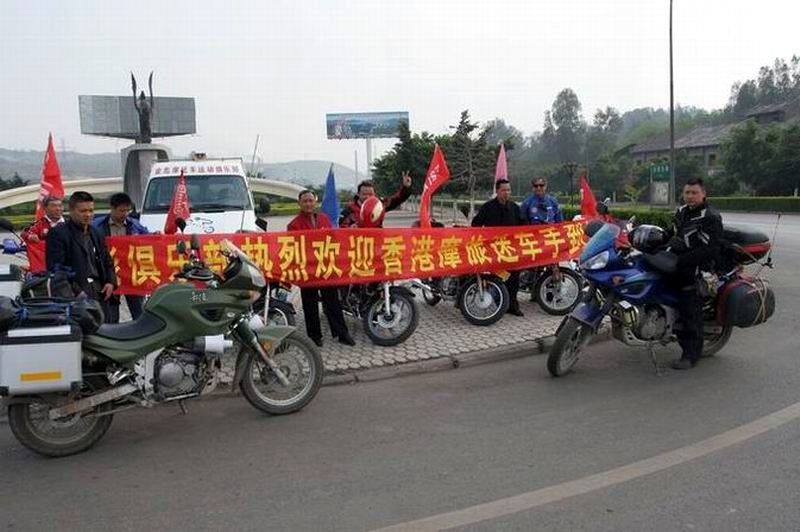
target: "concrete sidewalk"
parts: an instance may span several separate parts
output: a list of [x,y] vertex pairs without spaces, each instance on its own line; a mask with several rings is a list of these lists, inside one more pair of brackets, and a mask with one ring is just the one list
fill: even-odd
[[[325,364],[325,384],[337,384],[376,380],[409,374],[448,369],[542,352],[545,339],[553,335],[562,318],[545,314],[530,299],[530,295],[521,291],[518,298],[525,317],[506,315],[495,324],[485,327],[474,326],[465,320],[453,302],[443,301],[433,307],[426,304],[418,291],[415,298],[420,315],[418,327],[406,341],[396,346],[386,347],[373,344],[364,332],[361,320],[346,318],[352,336],[357,344],[351,347],[341,344],[331,337],[326,320],[322,317],[323,346],[320,350]],[[229,353],[223,359],[223,383],[232,380],[235,353]],[[297,329],[305,334],[304,317],[296,288],[290,299],[297,310]]]

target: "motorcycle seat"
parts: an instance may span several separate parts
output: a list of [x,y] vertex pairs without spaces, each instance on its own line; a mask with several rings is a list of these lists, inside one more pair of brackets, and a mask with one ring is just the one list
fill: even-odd
[[677,268],[678,256],[673,253],[665,251],[659,251],[658,253],[652,254],[645,253],[642,255],[644,264],[661,273],[668,274],[674,273]]
[[137,320],[115,324],[102,324],[92,335],[117,340],[133,340],[145,337],[159,332],[165,328],[166,324],[161,319],[154,315],[145,311]]

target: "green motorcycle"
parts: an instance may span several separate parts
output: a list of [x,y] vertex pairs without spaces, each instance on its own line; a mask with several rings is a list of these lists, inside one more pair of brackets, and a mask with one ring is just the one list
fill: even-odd
[[[88,450],[106,433],[116,412],[138,406],[147,407],[177,401],[183,409],[183,400],[210,393],[218,384],[221,354],[235,345],[238,353],[232,387],[239,387],[246,400],[257,409],[270,414],[287,414],[301,409],[313,399],[320,388],[324,369],[322,358],[316,346],[293,327],[266,325],[250,309],[266,285],[264,274],[244,253],[226,239],[220,245],[229,262],[221,277],[210,270],[197,257],[198,242],[193,239],[188,261],[176,277],[184,280],[164,285],[155,290],[147,302],[141,317],[131,322],[104,325],[75,344],[77,370],[74,379],[63,377],[61,372],[19,368],[20,382],[27,375],[31,377],[16,389],[4,387],[10,428],[21,443],[35,452],[49,456],[65,456]],[[18,339],[5,339],[0,354],[4,359],[7,377],[17,349],[23,348],[20,364],[34,364],[36,351],[44,358],[47,344],[20,346]],[[69,342],[51,347],[66,347],[57,354],[50,353],[52,364],[62,363],[69,350]],[[25,336],[24,327],[6,331],[5,336]],[[35,379],[57,378],[65,381],[38,385]],[[186,243],[179,242],[179,251],[186,253]]]

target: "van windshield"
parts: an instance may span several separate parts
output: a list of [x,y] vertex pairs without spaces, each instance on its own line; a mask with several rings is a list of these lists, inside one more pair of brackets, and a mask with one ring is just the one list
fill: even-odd
[[[237,210],[247,210],[252,208],[250,196],[243,178],[237,175],[185,175],[191,212],[219,212]],[[177,175],[167,177],[156,177],[149,180],[142,212],[147,214],[167,213],[169,209],[178,179]]]

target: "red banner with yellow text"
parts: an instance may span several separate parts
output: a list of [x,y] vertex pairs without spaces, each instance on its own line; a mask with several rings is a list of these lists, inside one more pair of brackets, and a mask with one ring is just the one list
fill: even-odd
[[[511,227],[463,228],[438,228],[326,229],[292,232],[246,233],[200,235],[200,258],[212,269],[221,272],[228,260],[218,252],[221,239],[229,239],[252,259],[265,273],[268,278],[302,286],[316,286],[356,284],[392,279],[438,277],[480,272],[525,269],[567,260],[577,256],[583,245],[583,225],[577,221],[557,224]],[[125,294],[148,294],[161,284],[171,281],[174,273],[178,272],[187,259],[177,253],[177,241],[189,237],[178,235],[139,235],[134,236],[108,237],[107,243],[116,267],[120,285],[118,292]]]

